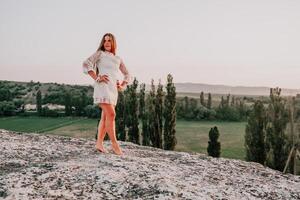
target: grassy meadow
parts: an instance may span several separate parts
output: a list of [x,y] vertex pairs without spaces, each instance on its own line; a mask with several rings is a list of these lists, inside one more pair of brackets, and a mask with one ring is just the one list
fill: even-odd
[[176,135],[178,142],[176,148],[177,151],[196,152],[207,153],[208,135],[210,128],[217,126],[220,133],[219,141],[221,142],[221,157],[234,158],[240,159],[244,160],[245,155],[244,144],[244,134],[245,130],[246,122],[216,122],[206,121],[200,122],[184,121],[178,120],[176,124]]
[[[177,145],[175,150],[178,151],[195,152],[206,153],[206,150],[208,142],[208,132],[213,126],[217,126],[219,130],[222,152],[221,156],[229,158],[244,159],[245,155],[244,146],[244,138],[245,122],[208,122],[210,121],[198,122],[178,120],[176,126]],[[55,118],[47,117],[6,117],[4,118],[0,118],[0,129],[4,129],[22,132],[35,132],[43,134],[50,134],[74,137],[94,138],[96,130],[97,119],[93,119],[74,117]]]

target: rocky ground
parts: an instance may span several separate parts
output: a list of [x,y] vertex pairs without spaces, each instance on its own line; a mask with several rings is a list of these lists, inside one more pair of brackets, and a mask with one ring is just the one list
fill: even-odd
[[128,142],[120,142],[124,155],[120,156],[113,154],[109,141],[105,141],[105,146],[110,152],[105,154],[99,152],[94,149],[95,140],[43,135],[29,133],[23,134],[0,130],[0,198],[9,199],[189,199],[193,200],[198,199],[300,199],[300,177],[282,173],[265,167],[259,164],[224,158],[216,159],[200,154],[169,151],[136,145]]

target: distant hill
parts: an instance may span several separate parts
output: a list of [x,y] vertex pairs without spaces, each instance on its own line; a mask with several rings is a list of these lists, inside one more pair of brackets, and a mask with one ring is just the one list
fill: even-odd
[[[202,90],[205,93],[220,94],[224,94],[241,95],[268,96],[270,92],[270,87],[260,87],[238,86],[218,85],[214,85],[199,83],[175,83],[177,93],[201,93]],[[282,92],[281,94],[285,96],[300,94],[300,89],[292,89],[282,88]],[[150,90],[150,85],[146,85],[146,90]]]
[[[237,86],[217,85],[213,85],[198,83],[175,83],[177,93],[178,92],[187,92],[200,93],[202,90],[204,93],[208,93],[208,92],[216,94],[230,94],[228,93],[235,95],[269,95],[270,91],[270,87],[257,87]],[[300,94],[300,89],[290,89],[282,88],[282,95],[287,95],[285,96]]]
[[7,88],[12,94],[14,99],[15,98],[19,98],[24,100],[25,104],[35,104],[37,91],[39,90],[42,92],[42,96],[43,96],[55,93],[62,93],[65,91],[70,91],[74,93],[82,91],[86,91],[88,96],[92,96],[93,92],[93,88],[92,85],[75,85],[52,82],[43,83],[39,82],[29,81],[31,82],[12,81],[4,80],[0,80],[0,89],[3,88]]
[[[260,87],[240,86],[216,85],[211,84],[195,83],[190,83],[175,83],[177,93],[201,93],[202,90],[204,93],[219,94],[244,95],[263,96],[269,96],[270,91],[270,87],[263,87],[265,86]],[[59,91],[63,88],[70,89],[81,89],[87,86],[89,95],[92,95],[93,89],[91,84],[74,85],[66,84],[50,83],[30,82],[8,81],[0,81],[0,83],[5,84],[11,85],[13,88],[17,85],[23,85],[28,89],[30,86],[32,89],[32,91],[26,91],[28,98],[33,94],[30,93],[35,93],[37,88],[41,89],[43,94],[50,91]],[[300,89],[294,89],[282,88],[282,95],[287,96],[300,94]],[[146,84],[146,91],[150,91],[150,84]],[[139,92],[139,86],[138,89]]]

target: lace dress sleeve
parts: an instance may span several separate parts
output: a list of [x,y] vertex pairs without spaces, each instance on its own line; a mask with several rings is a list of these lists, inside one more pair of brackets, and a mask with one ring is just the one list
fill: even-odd
[[96,51],[94,54],[89,57],[84,61],[82,66],[83,70],[84,75],[85,74],[88,74],[88,71],[92,71],[91,70],[95,71],[96,69],[96,64],[97,62],[100,58],[100,51]]
[[124,77],[123,81],[129,83],[131,80],[131,76],[128,71],[122,59],[121,58],[120,67],[119,68],[122,73],[124,76]]

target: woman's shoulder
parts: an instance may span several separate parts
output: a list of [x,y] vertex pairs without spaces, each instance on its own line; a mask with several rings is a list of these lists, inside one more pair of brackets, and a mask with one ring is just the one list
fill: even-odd
[[104,55],[106,53],[102,50],[101,50],[96,51],[100,54],[98,55]]
[[101,53],[98,49],[93,55],[94,55],[96,59],[99,59],[101,55]]
[[119,55],[115,55],[116,58],[121,61],[122,60],[120,56]]

